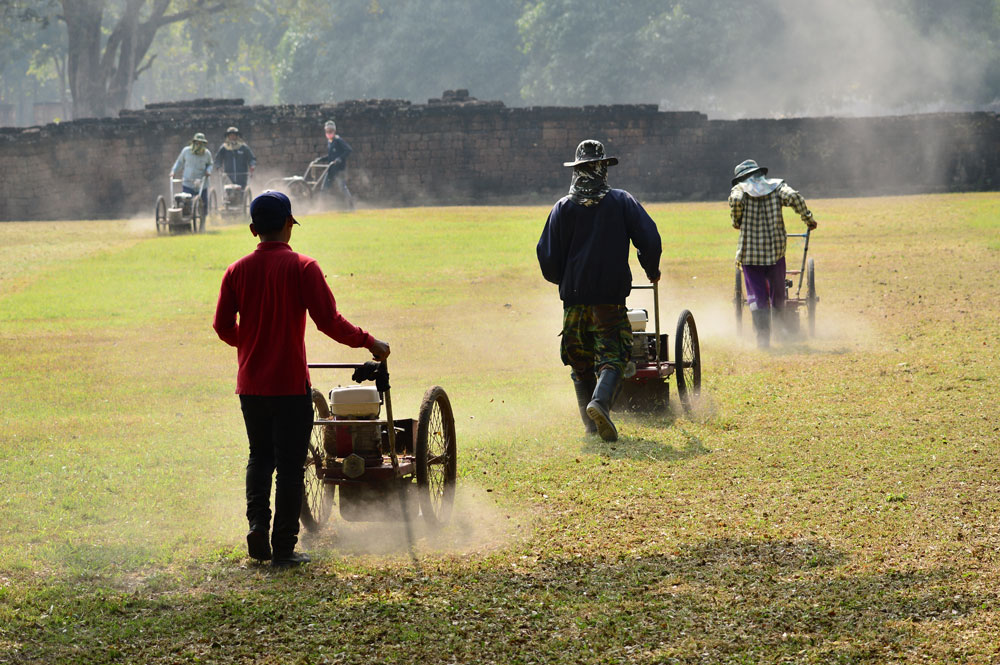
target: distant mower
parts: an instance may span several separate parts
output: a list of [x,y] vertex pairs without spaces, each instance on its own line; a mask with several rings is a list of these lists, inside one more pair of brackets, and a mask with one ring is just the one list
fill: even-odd
[[354,382],[375,384],[332,388],[326,395],[313,388],[314,425],[305,463],[305,491],[300,518],[307,531],[317,531],[329,518],[336,499],[340,514],[345,521],[408,521],[419,516],[432,528],[448,523],[452,511],[457,475],[457,448],[454,416],[448,396],[439,385],[425,391],[417,419],[394,419],[387,366],[384,361],[359,364],[345,363],[313,363],[308,366],[314,369],[352,369]]
[[[804,242],[801,266],[798,270],[786,270],[784,310],[790,314],[784,321],[788,332],[793,335],[798,334],[801,328],[799,310],[804,307],[807,313],[808,333],[810,337],[815,337],[815,322],[817,305],[820,299],[817,293],[814,260],[807,257],[809,245],[810,229],[801,234],[788,234],[787,238],[802,238]],[[737,262],[735,269],[733,306],[734,306],[737,334],[741,336],[743,309],[747,304],[744,292],[744,279],[741,265]],[[794,297],[790,294],[790,290],[795,283],[790,277],[798,276],[798,283]],[[806,286],[806,293],[804,297],[800,296],[804,281]]]
[[[229,180],[227,175],[222,176],[222,188],[223,194],[221,203],[218,207],[218,213],[223,220],[249,221],[250,217],[249,209],[252,198],[252,192],[249,181],[253,174],[244,174],[247,178],[247,186],[243,187]],[[215,194],[214,189],[210,194],[210,200]]]
[[701,356],[697,329],[693,315],[686,309],[682,311],[677,320],[674,342],[674,361],[669,361],[669,335],[661,332],[658,290],[658,285],[633,285],[631,289],[645,289],[653,291],[653,332],[645,331],[649,321],[647,309],[628,309],[628,315],[633,331],[633,343],[631,361],[625,373],[621,393],[613,405],[616,410],[640,412],[656,412],[667,408],[669,399],[669,377],[674,374],[680,402],[686,413],[690,413],[694,396],[700,395],[701,381]]
[[293,199],[304,201],[312,199],[321,188],[332,165],[332,162],[327,162],[324,156],[311,161],[302,176],[297,175],[269,180],[265,185],[265,190],[275,190],[283,192]]
[[[166,198],[162,195],[158,196],[155,205],[155,221],[157,234],[175,233],[189,231],[193,233],[204,232],[206,218],[208,211],[204,209],[201,194],[209,184],[207,175],[198,182],[198,194],[193,194],[179,191],[182,180],[171,176],[169,188],[172,206],[168,207]],[[213,197],[209,196],[210,205]]]

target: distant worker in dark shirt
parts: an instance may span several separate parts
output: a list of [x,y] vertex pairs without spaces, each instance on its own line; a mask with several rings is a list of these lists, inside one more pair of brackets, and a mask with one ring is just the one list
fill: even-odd
[[781,207],[792,207],[810,231],[818,226],[802,196],[781,179],[767,178],[768,169],[748,159],[735,166],[729,201],[733,228],[740,230],[736,262],[741,265],[746,287],[747,299],[759,348],[768,348],[770,344],[772,317],[783,322],[785,316],[798,316],[794,311],[785,312],[785,287],[786,271],[785,256],[787,236]]
[[254,154],[248,145],[243,140],[238,127],[232,126],[227,129],[225,142],[220,147],[215,156],[215,168],[222,168],[231,182],[245,189],[247,185],[248,179],[255,169],[256,161]]
[[[376,360],[383,360],[390,354],[390,346],[349,322],[338,312],[335,299],[316,260],[293,251],[289,244],[295,222],[288,197],[271,190],[255,198],[250,207],[250,232],[261,240],[253,252],[230,265],[223,276],[213,326],[219,337],[237,350],[238,368],[236,390],[239,397],[249,442],[249,457],[246,469],[246,494],[249,529],[247,540],[249,556],[259,560],[271,559],[274,566],[292,566],[310,561],[307,555],[295,552],[303,495],[304,465],[313,424],[313,409],[304,338],[307,312],[321,332],[347,346],[368,349]],[[272,477],[276,471],[274,521],[271,529],[270,497]]]
[[346,160],[352,152],[351,146],[337,134],[337,128],[334,121],[330,120],[325,123],[324,128],[328,148],[326,160],[330,165],[322,186],[323,191],[329,191],[332,183],[336,182],[344,197],[345,204],[349,210],[354,210],[354,199],[346,184]]
[[606,157],[603,144],[595,140],[584,140],[577,148],[575,161],[563,164],[574,169],[569,194],[557,202],[550,213],[537,246],[537,255],[544,278],[559,285],[559,293],[564,305],[561,351],[562,363],[571,367],[580,412],[587,432],[596,432],[606,441],[617,441],[617,429],[609,416],[631,354],[633,336],[624,301],[631,291],[632,277],[629,266],[630,242],[637,247],[639,262],[649,280],[655,283],[660,277],[661,240],[656,225],[640,204],[627,191],[609,188],[606,169],[619,163],[616,157]]

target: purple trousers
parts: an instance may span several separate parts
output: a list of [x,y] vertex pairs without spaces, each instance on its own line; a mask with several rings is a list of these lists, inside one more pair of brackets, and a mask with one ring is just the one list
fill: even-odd
[[747,302],[750,310],[765,309],[783,309],[785,301],[785,288],[786,266],[785,259],[783,256],[778,262],[772,265],[742,265],[746,288]]

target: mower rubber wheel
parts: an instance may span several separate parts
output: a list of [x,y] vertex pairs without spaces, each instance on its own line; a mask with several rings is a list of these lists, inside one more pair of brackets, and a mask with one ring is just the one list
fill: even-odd
[[457,450],[454,417],[449,398],[441,387],[435,385],[425,393],[418,415],[416,447],[416,471],[418,500],[425,522],[432,527],[442,526],[448,522],[452,509],[455,490],[457,466]]
[[734,289],[734,295],[733,300],[735,315],[737,335],[742,336],[742,317],[744,304],[742,270],[738,263],[735,268]]
[[815,269],[814,260],[810,258],[807,264],[807,271],[806,275],[807,285],[807,290],[806,299],[808,318],[808,328],[810,337],[815,337],[815,317],[817,304],[819,299],[816,291],[815,278]]
[[155,207],[155,216],[156,230],[158,235],[161,235],[167,232],[167,208],[165,198],[161,195],[157,197]]
[[677,388],[679,397],[686,414],[690,414],[692,406],[693,397],[697,397],[700,393],[701,381],[701,363],[700,348],[694,316],[687,310],[683,310],[678,319],[675,337],[675,352],[674,359]]
[[[329,429],[328,425],[314,425],[307,450],[307,454],[304,466],[304,490],[300,516],[300,520],[305,529],[311,532],[317,531],[324,525],[331,515],[335,490],[334,486],[323,482],[326,461],[327,457],[324,446],[324,441]],[[330,418],[330,411],[325,398],[320,391],[313,389],[312,396],[314,420]]]

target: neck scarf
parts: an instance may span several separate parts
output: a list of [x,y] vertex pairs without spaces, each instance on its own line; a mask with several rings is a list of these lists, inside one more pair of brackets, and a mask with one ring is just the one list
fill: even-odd
[[588,207],[597,205],[611,189],[607,183],[607,163],[602,161],[583,164],[574,167],[569,196],[574,202]]
[[765,196],[769,194],[779,187],[784,181],[780,179],[769,179],[759,173],[752,176],[739,184],[740,188],[748,195],[756,198]]
[[196,155],[200,155],[205,152],[206,148],[205,144],[198,142],[192,142],[191,145],[192,152]]
[[244,141],[238,137],[235,141],[231,141],[227,139],[224,143],[224,145],[228,151],[235,151],[244,145]]

